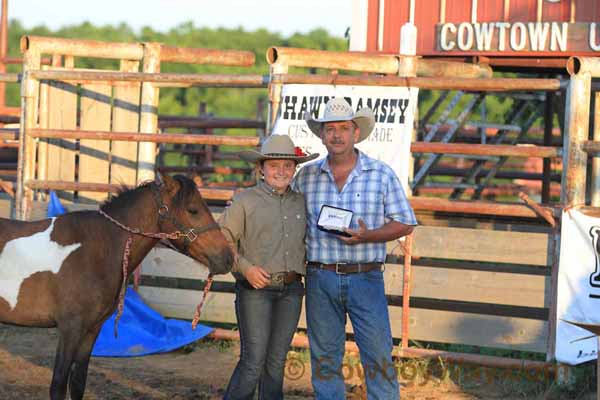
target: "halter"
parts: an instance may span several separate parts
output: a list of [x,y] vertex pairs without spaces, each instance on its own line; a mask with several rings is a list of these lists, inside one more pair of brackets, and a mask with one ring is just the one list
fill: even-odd
[[[127,275],[133,234],[156,239],[176,240],[184,237],[184,246],[183,253],[188,255],[189,245],[197,239],[202,234],[208,231],[216,229],[220,229],[218,223],[213,223],[197,228],[187,228],[176,219],[170,212],[169,208],[162,200],[159,187],[163,185],[155,184],[155,190],[154,187],[152,191],[157,207],[157,213],[160,220],[167,220],[178,229],[170,233],[157,232],[159,233],[148,232],[144,232],[137,228],[132,228],[118,221],[100,209],[97,211],[104,217],[122,229],[130,233],[126,241],[122,258],[123,274],[123,279],[119,295],[118,311],[115,317],[114,328],[114,334],[116,338],[118,334],[117,327],[124,308],[124,301],[127,283]],[[197,306],[192,323],[192,328],[195,329],[199,319],[202,306],[212,283],[212,274],[209,274],[201,303]]]
[[196,227],[188,228],[179,222],[170,212],[169,208],[162,200],[159,189],[160,185],[156,184],[152,191],[157,207],[157,212],[160,220],[170,222],[178,230],[174,232],[179,236],[175,239],[184,238],[184,244],[183,253],[188,255],[188,250],[191,243],[192,243],[202,234],[211,230],[220,229],[218,224],[216,222],[198,228]]

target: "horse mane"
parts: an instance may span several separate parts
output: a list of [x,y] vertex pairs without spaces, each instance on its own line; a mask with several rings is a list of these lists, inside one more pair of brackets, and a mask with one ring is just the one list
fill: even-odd
[[[123,185],[118,189],[117,194],[108,199],[101,204],[99,208],[109,210],[110,208],[121,207],[127,204],[131,204],[136,201],[137,197],[146,189],[157,183],[153,180],[143,182],[134,188],[132,188]],[[176,175],[172,177],[180,184],[180,188],[174,198],[174,204],[180,204],[186,200],[190,196],[197,192],[197,188],[194,181],[182,175]]]

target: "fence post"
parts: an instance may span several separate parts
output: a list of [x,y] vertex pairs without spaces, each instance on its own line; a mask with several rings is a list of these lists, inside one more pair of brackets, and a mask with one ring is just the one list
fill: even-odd
[[26,181],[34,178],[35,157],[36,153],[35,148],[36,143],[34,139],[27,134],[27,130],[36,127],[37,115],[37,104],[39,85],[39,81],[31,77],[29,71],[40,69],[41,57],[40,52],[35,48],[31,48],[25,52],[23,60],[23,75],[21,87],[21,113],[19,135],[19,146],[17,172],[17,189],[15,202],[17,219],[26,220],[29,216],[31,205],[33,198],[33,191],[25,186]]
[[571,76],[567,93],[565,116],[565,128],[563,162],[563,169],[561,201],[566,205],[581,205],[585,203],[587,153],[581,149],[581,143],[588,139],[589,131],[591,80],[591,73],[587,71],[581,71]]
[[[139,132],[157,134],[158,130],[158,112],[159,88],[150,82],[142,82],[141,97],[140,120]],[[144,142],[140,142],[138,149],[137,181],[141,182],[154,179],[154,169],[156,157],[156,143]],[[144,43],[143,73],[156,73],[160,72],[160,59],[161,45],[158,43]]]
[[[281,100],[282,84],[280,83],[271,83],[270,81],[268,90],[269,92],[269,101],[268,114],[266,128],[266,136],[270,135],[277,117]],[[270,65],[270,76],[272,77],[276,74],[287,74],[289,68],[285,57],[281,57],[276,62]]]

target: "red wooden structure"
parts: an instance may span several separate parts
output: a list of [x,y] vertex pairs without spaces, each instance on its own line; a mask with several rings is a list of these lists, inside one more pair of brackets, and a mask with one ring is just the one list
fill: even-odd
[[600,2],[596,0],[430,0],[426,1],[408,0],[354,0],[350,44],[351,50],[398,54],[401,37],[401,26],[412,21],[417,28],[417,55],[428,57],[460,57],[483,56],[490,59],[491,66],[564,67],[563,60],[573,55],[600,55],[600,22]]

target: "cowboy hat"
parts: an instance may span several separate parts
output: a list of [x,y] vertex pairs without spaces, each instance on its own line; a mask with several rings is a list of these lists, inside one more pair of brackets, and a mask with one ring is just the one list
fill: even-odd
[[238,156],[243,160],[249,162],[254,163],[270,159],[288,159],[293,160],[299,163],[303,163],[314,159],[318,157],[318,153],[308,155],[304,154],[300,148],[295,147],[293,142],[288,135],[270,135],[263,143],[261,147],[260,152],[255,150],[246,150],[238,152]]
[[308,111],[305,119],[309,128],[316,136],[321,137],[320,132],[322,124],[327,122],[352,121],[356,124],[359,129],[359,136],[357,143],[362,141],[368,137],[374,128],[375,122],[375,118],[372,110],[368,108],[362,108],[355,113],[353,112],[352,108],[344,98],[337,97],[328,101],[326,105],[323,118],[319,119],[312,118]]

